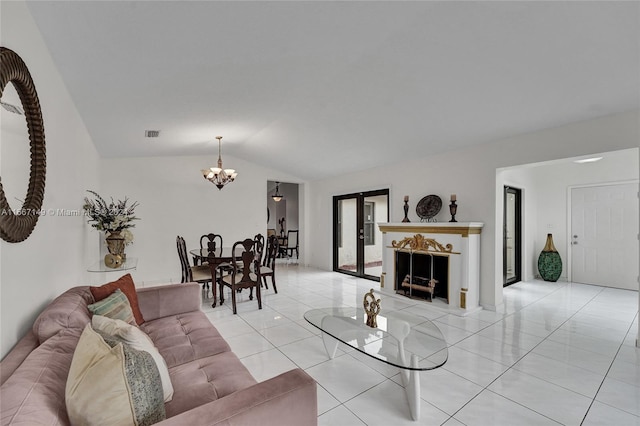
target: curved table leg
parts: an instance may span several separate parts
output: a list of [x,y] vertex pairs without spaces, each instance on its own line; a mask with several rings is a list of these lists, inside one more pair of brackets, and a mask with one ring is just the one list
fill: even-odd
[[[405,392],[410,409],[412,420],[417,421],[420,417],[420,379],[419,370],[400,369],[400,373]],[[413,368],[419,368],[419,357],[413,353],[411,357],[410,364],[406,362],[406,356],[404,348],[404,342],[410,331],[410,325],[404,321],[391,321],[388,323],[389,329],[389,333],[398,341],[398,355],[403,365]],[[328,316],[322,319],[322,325],[321,329],[341,330],[337,335],[344,341],[347,337],[358,336],[359,330],[340,329],[342,320],[338,318]],[[339,344],[339,340],[322,331],[322,339],[329,358],[334,359]]]
[[[410,408],[411,416],[414,421],[420,420],[420,385],[419,370],[400,369],[400,373],[405,392]],[[389,333],[398,341],[398,355],[403,365],[409,365],[413,368],[419,368],[419,358],[414,353],[411,357],[411,364],[407,363],[404,347],[404,342],[410,331],[410,325],[404,321],[388,321]]]
[[[410,408],[412,420],[416,421],[420,419],[420,385],[419,370],[403,370],[402,374],[405,391]],[[411,367],[418,368],[418,358],[414,353],[411,360]]]
[[323,332],[322,335],[323,342],[327,353],[330,359],[334,359],[337,349],[339,343],[337,339],[334,338],[326,333]]

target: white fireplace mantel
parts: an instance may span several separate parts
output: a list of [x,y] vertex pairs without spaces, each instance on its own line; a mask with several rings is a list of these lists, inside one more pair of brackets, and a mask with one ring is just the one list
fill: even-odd
[[[381,283],[381,291],[395,294],[395,248],[391,246],[393,241],[399,242],[405,238],[410,238],[420,233],[425,238],[432,239],[445,246],[451,243],[452,251],[460,254],[449,257],[449,302],[448,309],[459,312],[464,315],[479,308],[480,246],[480,236],[484,224],[480,222],[421,222],[417,223],[377,223],[383,235],[383,253]],[[462,287],[467,289],[465,309],[460,307],[460,294]]]

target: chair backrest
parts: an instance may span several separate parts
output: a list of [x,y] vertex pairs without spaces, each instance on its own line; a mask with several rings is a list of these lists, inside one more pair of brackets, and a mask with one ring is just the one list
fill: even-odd
[[193,281],[192,276],[192,271],[188,260],[188,256],[185,241],[183,237],[177,236],[176,240],[177,248],[181,266],[181,283],[189,282]]
[[208,251],[214,251],[218,248],[222,248],[223,244],[222,236],[218,234],[210,233],[201,236],[200,241],[200,249],[208,249]]
[[269,267],[272,271],[275,269],[275,261],[278,254],[279,248],[278,237],[274,234],[267,238],[266,248],[263,262],[263,266]]
[[259,264],[262,264],[265,245],[265,239],[263,235],[261,234],[257,234],[254,236],[254,240],[256,243],[255,249],[256,255],[256,259]]
[[287,234],[287,248],[297,248],[298,246],[298,230],[289,230]]
[[[233,277],[233,282],[236,284],[256,285],[260,280],[260,266],[256,258],[256,247],[257,243],[255,239],[248,239],[234,243],[232,251],[232,261],[233,269],[232,273]],[[244,248],[243,252],[241,254],[241,258],[237,258],[236,253],[236,248],[240,245]],[[242,273],[242,279],[237,282],[235,277],[238,273]],[[251,279],[252,270],[257,276],[256,280]],[[240,271],[238,271],[239,265],[242,265]]]
[[274,228],[270,228],[268,229],[267,230],[267,238],[273,235],[276,235],[276,230]]

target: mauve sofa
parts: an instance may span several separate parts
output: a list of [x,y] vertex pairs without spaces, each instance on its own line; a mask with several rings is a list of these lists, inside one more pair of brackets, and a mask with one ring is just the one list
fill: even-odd
[[[157,425],[317,425],[317,391],[315,381],[301,369],[295,369],[260,383],[254,379],[201,310],[201,288],[196,282],[137,289],[139,306],[146,322],[139,327],[149,335],[168,365],[174,392],[173,399],[165,404],[167,419]],[[0,363],[0,409],[2,425],[69,425],[65,405],[65,385],[75,347],[84,328],[92,319],[87,305],[94,302],[89,286],[71,288],[50,303],[35,321],[31,330]]]

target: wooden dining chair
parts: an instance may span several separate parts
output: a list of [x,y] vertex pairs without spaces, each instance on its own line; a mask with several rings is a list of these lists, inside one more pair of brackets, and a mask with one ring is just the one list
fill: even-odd
[[265,253],[260,271],[262,282],[267,290],[268,288],[266,277],[271,276],[272,285],[275,293],[278,293],[275,280],[275,273],[276,259],[279,252],[279,248],[278,239],[275,234],[268,237],[266,244]]
[[220,258],[216,256],[216,252],[213,250],[209,252],[207,259],[207,265],[204,265],[209,268],[212,279],[212,293],[213,301],[211,306],[216,308],[217,302],[217,294],[216,290],[217,286],[222,287],[221,282],[223,278],[231,273],[231,265],[227,262],[222,262]]
[[203,284],[203,289],[208,296],[208,287],[212,280],[212,276],[208,265],[201,265],[191,266],[189,263],[189,259],[185,241],[183,237],[177,236],[176,241],[179,258],[181,266],[181,283],[192,282],[197,282]]
[[[218,234],[212,233],[208,233],[210,234],[205,234],[200,237],[200,250],[207,249],[210,251],[214,251],[218,248],[222,248],[223,244],[222,236]],[[198,260],[203,263],[205,262],[201,259],[203,258],[198,258],[194,256],[194,264],[197,265]]]
[[[256,239],[246,239],[235,243],[234,242],[232,254],[231,273],[220,280],[220,304],[224,304],[224,286],[230,287],[231,291],[233,313],[237,315],[236,295],[237,291],[246,288],[250,289],[249,299],[253,301],[253,288],[256,288],[256,297],[258,301],[258,308],[262,309],[260,285],[261,278],[260,273],[261,266],[256,259],[256,249],[257,243]],[[238,259],[236,255],[236,248],[242,245],[243,251]]]
[[284,252],[287,257],[292,257],[295,250],[296,256],[296,260],[299,256],[299,230],[288,230],[287,235],[286,245],[284,248]]

